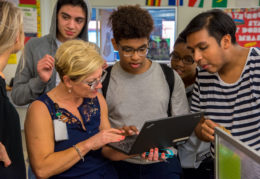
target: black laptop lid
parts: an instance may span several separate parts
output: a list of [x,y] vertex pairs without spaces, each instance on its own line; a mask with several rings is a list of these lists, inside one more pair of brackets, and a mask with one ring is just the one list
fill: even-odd
[[202,118],[203,114],[202,112],[196,112],[198,113],[194,113],[183,115],[177,116],[164,118],[145,122],[140,132],[140,133],[130,151],[130,154],[136,154],[141,153],[147,151],[151,148],[157,147],[159,148],[163,148],[172,146],[179,142],[186,141],[193,131],[200,120]]

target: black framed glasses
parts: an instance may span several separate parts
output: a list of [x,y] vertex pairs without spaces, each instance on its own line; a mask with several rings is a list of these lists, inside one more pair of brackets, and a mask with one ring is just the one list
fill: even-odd
[[141,47],[136,49],[129,47],[121,46],[119,43],[118,45],[122,50],[124,56],[126,57],[130,57],[134,55],[136,51],[138,55],[141,56],[146,56],[148,52],[149,48],[146,46]]
[[188,65],[192,65],[194,62],[194,60],[192,56],[188,55],[181,57],[173,53],[172,52],[171,57],[172,60],[177,62],[181,60],[184,64]]
[[103,70],[102,75],[99,79],[96,79],[91,82],[83,81],[83,83],[88,85],[88,87],[89,85],[91,90],[95,89],[95,88],[98,84],[103,82],[105,80],[107,73],[107,71],[105,70]]

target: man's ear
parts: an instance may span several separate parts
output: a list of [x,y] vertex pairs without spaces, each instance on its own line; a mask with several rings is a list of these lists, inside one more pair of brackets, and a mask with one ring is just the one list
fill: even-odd
[[111,39],[111,40],[113,47],[115,51],[118,51],[118,47],[116,42],[114,38]]
[[231,45],[232,44],[231,37],[228,33],[226,36],[225,34],[222,38],[221,42],[221,46],[225,49],[229,48]]

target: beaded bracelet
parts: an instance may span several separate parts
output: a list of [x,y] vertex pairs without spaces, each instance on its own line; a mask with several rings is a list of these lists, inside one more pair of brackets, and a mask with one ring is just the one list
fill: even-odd
[[84,158],[81,152],[80,153],[80,149],[75,145],[73,145],[73,147],[77,152],[83,162],[84,162]]

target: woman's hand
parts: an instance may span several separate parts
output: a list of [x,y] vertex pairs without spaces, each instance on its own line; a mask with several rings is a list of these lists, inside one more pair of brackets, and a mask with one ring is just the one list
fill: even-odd
[[160,153],[159,154],[159,149],[157,148],[151,148],[149,152],[149,154],[146,152],[142,153],[141,156],[143,159],[151,161],[165,161],[166,159],[165,153],[164,152]]
[[96,150],[100,148],[109,143],[114,142],[118,142],[125,139],[124,132],[125,131],[117,129],[111,128],[109,129],[104,129],[100,131],[100,132],[88,139],[91,145],[91,150]]
[[7,167],[10,165],[11,165],[11,161],[8,155],[4,145],[0,142],[0,161],[4,162],[4,166]]
[[137,130],[136,126],[132,126],[134,125],[130,126],[124,126],[118,130],[124,131],[124,135],[126,136],[137,135],[139,134],[138,128]]

